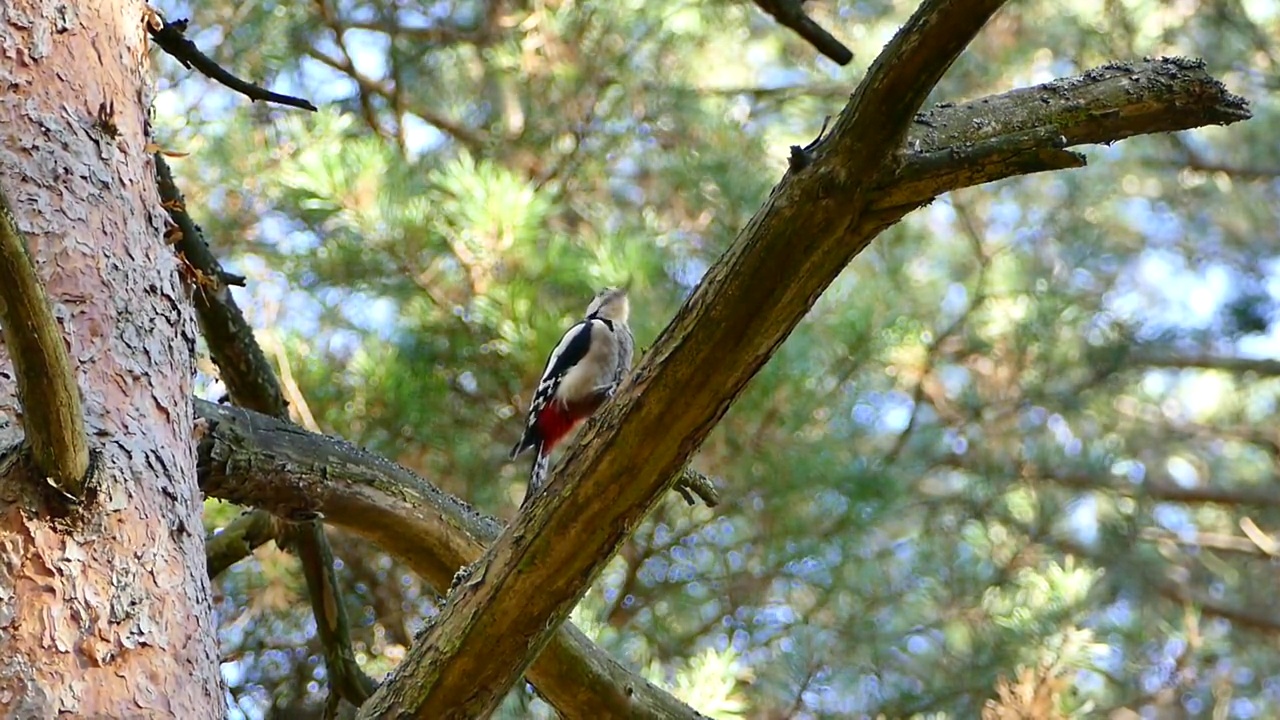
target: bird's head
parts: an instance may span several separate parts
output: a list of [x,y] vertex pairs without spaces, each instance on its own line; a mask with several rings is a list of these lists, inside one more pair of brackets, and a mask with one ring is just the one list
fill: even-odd
[[587,308],[587,316],[600,317],[611,321],[626,324],[629,314],[629,302],[626,288],[619,288],[609,287],[598,292]]

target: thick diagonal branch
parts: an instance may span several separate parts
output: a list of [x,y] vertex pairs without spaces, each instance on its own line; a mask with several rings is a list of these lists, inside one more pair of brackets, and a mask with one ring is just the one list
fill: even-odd
[[56,488],[77,499],[91,463],[81,401],[60,328],[56,322],[43,286],[38,277],[24,237],[18,227],[8,196],[0,188],[0,327],[17,379],[17,396],[22,407],[25,434],[37,468]]
[[[920,115],[899,151],[896,175],[880,177],[866,200],[873,210],[858,223],[851,222],[842,240],[859,249],[882,227],[946,191],[1002,178],[1082,163],[1079,157],[1062,149],[1061,136],[1070,144],[1101,143],[1145,133],[1173,131],[1201,125],[1234,122],[1249,116],[1242,101],[1230,95],[1198,65],[1175,59],[1112,66],[1074,78],[956,105],[944,104]],[[476,561],[501,528],[414,479],[407,471],[380,460],[352,464],[365,467],[347,478],[340,469],[353,460],[327,445],[316,446],[296,427],[283,434],[236,415],[237,410],[198,403],[197,410],[208,419],[224,418],[220,428],[251,426],[257,439],[269,436],[279,442],[276,456],[237,455],[223,476],[206,468],[201,471],[212,495],[289,514],[297,510],[320,510],[330,521],[370,539],[442,588],[460,566]],[[569,624],[558,631],[528,673],[531,680],[567,717],[624,717],[630,708],[656,708],[664,701],[683,708],[669,696],[636,679],[597,649]],[[745,241],[770,243],[776,252],[787,253],[786,241],[830,220],[812,215],[850,213],[843,194],[797,193],[783,187],[773,201],[798,204],[795,224],[788,226],[758,219],[749,229]],[[632,482],[638,476],[617,468],[645,458],[623,448],[595,508],[620,502],[618,476]],[[645,388],[647,402],[684,397],[701,385],[658,391],[648,369],[629,392]],[[589,539],[602,528],[576,520],[560,528],[566,548]],[[685,710],[637,712],[632,717],[689,717],[693,711]],[[674,441],[658,432],[642,446]],[[750,294],[755,291],[745,280],[733,288]],[[596,500],[581,488],[573,494],[579,500]],[[598,435],[602,424],[597,421],[586,429]],[[563,492],[562,482],[553,482],[551,493]],[[211,442],[228,442],[219,430]],[[571,474],[584,472],[580,458]],[[250,484],[253,477],[262,478],[263,486]],[[688,333],[683,342],[697,342]],[[611,417],[622,409],[615,403]],[[318,464],[331,457],[334,464]]]
[[493,545],[479,569],[452,593],[439,621],[361,710],[361,717],[486,717],[568,615],[596,576],[656,501],[734,400],[860,247],[845,238],[862,221],[876,179],[886,173],[922,101],[974,35],[1000,6],[1001,0],[926,0],[875,62],[811,164],[789,174],[683,306],[613,402],[585,428],[582,443],[561,463],[554,481]]
[[[287,405],[277,377],[223,280],[224,273],[187,212],[164,158],[155,155],[161,197],[175,224],[174,245],[195,271],[195,301],[200,327],[235,405],[282,419],[287,418]],[[541,695],[567,717],[606,717],[629,712],[628,708],[653,708],[654,714],[637,717],[693,718],[699,715],[669,694],[619,665],[571,626],[550,647],[530,677]],[[357,705],[373,685],[355,663],[349,639],[345,609],[339,600],[328,544],[318,523],[304,523],[305,530],[288,533],[302,561],[319,633],[337,690]],[[282,530],[269,510],[283,517],[297,517],[300,511],[317,510],[334,522],[343,517],[341,510],[298,504],[277,505],[252,495],[236,498],[207,489],[212,495],[259,508],[234,523],[229,537],[213,536],[208,549],[211,577],[216,566],[223,567],[252,551],[252,543],[265,541],[264,525]],[[414,544],[401,549],[413,555],[399,557],[444,593],[457,569],[475,561],[499,531],[495,529],[465,553],[448,551],[459,546],[452,542]],[[710,505],[715,504],[715,487],[685,480]],[[395,528],[394,518],[382,518],[370,525],[375,528]],[[379,541],[386,551],[396,554],[396,548]],[[415,532],[403,532],[397,537],[415,537]],[[197,401],[197,407],[216,407]],[[432,572],[423,571],[423,559]]]
[[361,711],[363,717],[425,716],[444,707],[457,716],[481,716],[490,710],[557,626],[734,399],[851,258],[884,229],[940,193],[1008,176],[1081,165],[1083,160],[1063,147],[1247,118],[1247,106],[1206,75],[1199,64],[1176,59],[1100,69],[1077,78],[919,115],[909,134],[920,101],[998,2],[927,2],[876,63],[827,140],[817,146],[810,161],[788,174],[663,333],[619,396],[584,429],[581,444],[565,458],[548,490],[505,532],[467,582],[455,590],[441,619]]

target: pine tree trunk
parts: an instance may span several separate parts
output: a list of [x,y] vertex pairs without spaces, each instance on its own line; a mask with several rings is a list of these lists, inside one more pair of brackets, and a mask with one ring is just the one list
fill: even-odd
[[223,717],[225,704],[220,685],[191,438],[194,325],[174,254],[163,238],[165,215],[158,199],[149,152],[148,108],[151,96],[148,45],[141,0],[0,0],[0,176],[62,329],[84,405],[91,447],[97,456],[96,491],[85,505],[58,519],[55,502],[19,458],[23,431],[12,365],[0,342],[0,716],[7,718],[98,717]]

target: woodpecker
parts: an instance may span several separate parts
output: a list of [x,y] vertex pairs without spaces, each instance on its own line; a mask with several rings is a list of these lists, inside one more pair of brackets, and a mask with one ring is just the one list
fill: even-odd
[[597,294],[588,306],[585,316],[566,331],[550,355],[530,405],[523,435],[509,453],[513,460],[527,450],[534,449],[536,453],[525,498],[527,503],[545,484],[551,450],[576,426],[595,412],[614,392],[631,367],[635,342],[628,326],[629,302],[625,289],[607,288]]

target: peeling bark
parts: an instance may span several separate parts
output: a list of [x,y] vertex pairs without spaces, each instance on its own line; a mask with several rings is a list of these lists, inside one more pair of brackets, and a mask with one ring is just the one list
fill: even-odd
[[94,3],[18,0],[0,10],[0,81],[8,90],[0,99],[0,174],[64,338],[82,399],[91,448],[101,453],[91,497],[68,515],[57,517],[19,448],[24,436],[10,359],[0,347],[0,699],[9,717],[222,717],[224,713],[200,523],[201,501],[195,481],[195,457],[189,438],[195,326],[177,274],[176,261],[162,239],[165,225],[148,153],[149,70],[142,1],[106,0]]

